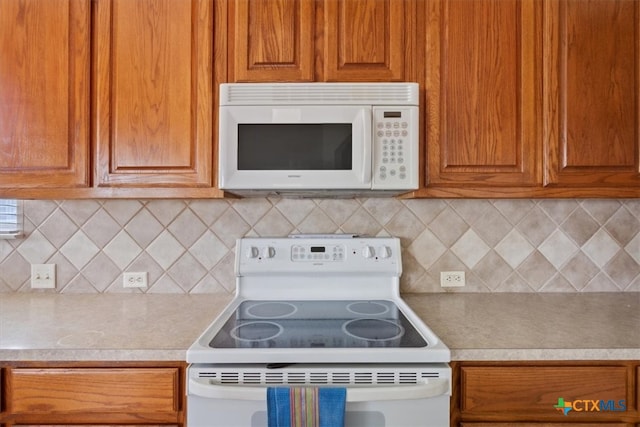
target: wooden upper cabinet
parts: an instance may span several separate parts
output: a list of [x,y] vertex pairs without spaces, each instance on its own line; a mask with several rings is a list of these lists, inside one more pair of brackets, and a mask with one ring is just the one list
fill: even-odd
[[208,187],[212,186],[213,54],[213,8],[211,0],[96,0],[94,4],[94,95],[95,185],[99,187]]
[[410,8],[411,2],[404,0],[325,0],[323,33],[325,42],[323,51],[324,73],[324,81],[396,81],[405,79],[404,57],[407,46],[405,42],[410,36],[404,32],[411,30],[412,26],[409,20],[405,20],[405,7]]
[[640,187],[640,3],[636,0],[549,0],[545,9],[544,24],[546,52],[545,63],[545,111],[547,115],[545,132],[547,172],[545,183],[551,185],[586,187]]
[[90,0],[13,0],[0,2],[0,189],[68,187],[87,187],[90,179],[89,167],[90,24]]
[[536,0],[445,0],[430,2],[427,9],[426,82],[426,112],[427,185],[435,188],[446,187],[449,195],[463,194],[471,188],[486,190],[482,196],[491,197],[498,188],[537,186],[541,185],[541,150],[539,126],[539,94],[540,86],[538,53],[539,45],[537,25],[540,19],[542,3]]
[[416,81],[416,76],[410,76],[404,63],[412,60],[409,40],[414,41],[416,32],[415,16],[416,2],[412,0],[229,0],[229,81],[237,82],[328,81]]
[[230,80],[235,82],[250,81],[314,81],[314,21],[315,9],[314,0],[233,0],[229,4],[230,17],[229,24],[232,28],[229,40],[229,52]]

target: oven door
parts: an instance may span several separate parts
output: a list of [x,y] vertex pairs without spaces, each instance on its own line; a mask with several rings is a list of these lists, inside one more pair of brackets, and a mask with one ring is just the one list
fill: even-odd
[[227,190],[274,190],[371,189],[371,106],[343,106],[224,106],[220,107],[219,130],[219,188]]
[[[345,426],[354,427],[414,427],[418,425],[426,427],[449,427],[450,383],[450,369],[445,367],[440,370],[445,374],[437,378],[421,378],[414,384],[363,384],[356,381],[346,384],[332,385],[345,387],[347,391],[345,417]],[[233,384],[234,376],[227,373],[215,379],[202,375],[205,371],[191,367],[187,387],[187,427],[263,427],[267,425],[266,385]],[[298,383],[289,386],[310,386],[300,379]],[[274,371],[273,381],[277,382],[278,372]],[[362,378],[362,373],[352,373],[357,378]],[[281,384],[271,384],[276,387],[288,386]],[[257,371],[251,375],[260,375]]]

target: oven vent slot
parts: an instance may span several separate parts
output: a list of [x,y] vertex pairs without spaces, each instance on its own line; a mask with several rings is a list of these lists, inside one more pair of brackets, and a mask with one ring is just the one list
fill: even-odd
[[348,373],[334,373],[332,374],[331,375],[331,382],[334,384],[349,384],[352,382],[351,379],[351,375]]
[[371,373],[355,373],[354,378],[354,383],[357,384],[372,384],[373,382],[373,374]]
[[440,376],[438,372],[424,372],[421,374],[421,378],[439,378]]
[[239,377],[238,373],[232,372],[228,372],[230,373],[222,373],[220,377],[220,382],[224,384],[237,384],[239,381]]
[[401,384],[416,384],[417,382],[417,374],[414,372],[404,372],[406,373],[401,373],[399,374],[398,383]]
[[288,384],[305,384],[306,382],[306,375],[302,372],[300,373],[289,373],[287,377],[287,380]]
[[281,373],[266,373],[264,376],[264,383],[267,384],[283,384],[284,382],[284,375]]
[[377,374],[376,379],[377,377],[377,383],[380,384],[395,384],[396,382],[396,375],[392,372],[382,372]]
[[261,384],[261,374],[258,372],[248,372],[242,374],[242,378],[241,380],[243,384],[257,384],[257,385]]
[[311,373],[309,377],[310,379],[310,384],[327,384],[329,383],[328,376],[326,373]]

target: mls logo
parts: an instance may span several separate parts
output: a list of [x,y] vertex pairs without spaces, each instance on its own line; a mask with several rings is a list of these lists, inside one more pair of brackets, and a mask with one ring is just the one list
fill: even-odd
[[556,410],[562,412],[566,417],[570,411],[581,412],[609,412],[613,411],[617,412],[626,411],[626,400],[621,400],[617,401],[611,400],[594,400],[586,399],[570,401],[566,401],[561,396],[554,407]]

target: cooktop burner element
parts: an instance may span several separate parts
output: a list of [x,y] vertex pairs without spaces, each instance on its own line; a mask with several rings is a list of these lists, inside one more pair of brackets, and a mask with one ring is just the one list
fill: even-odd
[[306,236],[285,238],[245,238],[237,240],[235,266],[236,294],[232,300],[187,352],[187,363],[245,363],[254,364],[305,363],[445,363],[450,361],[450,351],[401,298],[399,288],[402,265],[400,240],[392,237],[366,237],[339,235]]
[[388,311],[388,307],[382,303],[369,301],[363,302],[359,301],[347,305],[347,310],[355,314],[364,315],[380,315],[384,314]]
[[254,321],[238,325],[230,331],[230,335],[236,340],[240,342],[247,342],[251,343],[265,341],[275,338],[282,333],[283,329],[279,324],[273,322],[259,321]]
[[297,310],[296,305],[287,302],[268,301],[264,302],[259,302],[246,308],[246,314],[255,318],[270,319],[286,318],[294,314]]
[[342,329],[346,334],[357,339],[374,342],[388,342],[394,340],[400,340],[404,334],[405,330],[402,326],[394,322],[384,319],[354,319],[344,323]]

